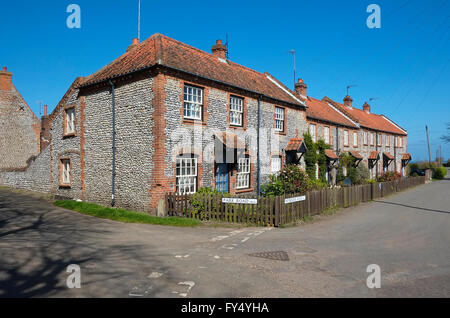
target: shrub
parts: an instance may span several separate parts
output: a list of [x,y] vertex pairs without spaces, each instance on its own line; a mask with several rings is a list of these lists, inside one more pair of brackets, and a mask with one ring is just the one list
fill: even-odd
[[328,183],[325,181],[314,179],[310,179],[309,182],[309,187],[307,187],[311,190],[320,190],[328,188]]
[[391,171],[387,172],[382,176],[378,178],[378,181],[381,182],[386,182],[400,180],[402,176],[401,175],[400,173],[394,171]]
[[310,134],[305,132],[304,137],[304,141],[307,148],[308,149],[304,156],[305,163],[306,167],[306,171],[310,179],[315,179],[316,173],[316,165],[318,158],[317,151],[317,147],[315,143],[314,143]]
[[370,174],[369,170],[363,163],[359,164],[355,170],[355,176],[353,180],[352,178],[352,183],[358,185],[367,183]]
[[308,174],[297,165],[288,165],[280,171],[279,176],[270,175],[270,181],[262,186],[262,192],[264,196],[275,196],[287,194],[295,194],[299,193],[302,194],[306,193],[309,189],[310,185]]
[[440,180],[444,179],[447,174],[447,169],[444,167],[438,167],[433,169],[434,178]]
[[[205,212],[205,206],[204,204],[205,200],[204,200],[206,196],[211,194],[216,195],[221,194],[221,192],[211,187],[203,187],[205,188],[201,188],[194,194],[189,199],[190,203],[194,209],[194,214],[199,213],[201,214]],[[214,209],[215,207],[216,209],[217,202],[213,201],[212,204]],[[224,196],[229,196],[228,194],[224,194]]]

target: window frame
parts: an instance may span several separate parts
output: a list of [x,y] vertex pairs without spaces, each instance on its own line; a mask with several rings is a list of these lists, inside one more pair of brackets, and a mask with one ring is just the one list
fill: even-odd
[[[232,95],[230,95],[229,104],[229,125],[233,127],[244,127],[244,114],[245,102],[244,98],[238,96]],[[239,110],[233,109],[233,100],[237,100],[241,102],[241,105],[236,105],[241,107],[241,110]],[[240,118],[240,123],[233,123],[232,121],[233,115],[233,113],[237,113]]]
[[[308,131],[312,138],[313,142],[317,142],[317,125],[315,124],[309,124],[309,128]],[[314,133],[313,135],[311,132],[311,128],[314,127],[313,131]]]
[[[65,106],[63,112],[63,124],[62,122],[63,128],[63,137],[71,137],[76,136],[76,128],[77,124],[76,115],[76,109],[75,105],[68,105],[70,106]],[[69,124],[71,120],[72,126],[73,124],[72,130],[69,130]],[[72,118],[71,116],[70,114],[72,114]]]
[[[330,134],[331,130],[329,126],[323,126],[323,137],[326,144],[330,144]],[[325,134],[326,129],[328,131],[328,135],[326,139]]]
[[349,130],[344,129],[343,135],[344,141],[344,146],[348,147],[349,145]]
[[364,145],[368,145],[368,135],[367,131],[364,131],[363,134],[363,143]]
[[[274,105],[274,126],[275,132],[280,133],[285,133],[286,131],[286,108]],[[277,110],[281,110],[283,115],[282,119],[278,118],[277,117]],[[279,127],[280,125],[277,125],[277,122],[281,122],[281,130]]]
[[[186,155],[180,155],[176,158],[175,167],[175,192],[181,195],[190,194],[194,194],[198,191],[199,179],[199,169],[198,160],[197,156],[190,154]],[[180,183],[179,180],[185,180],[187,179],[193,179],[193,183],[191,180],[187,180],[190,182],[183,182],[183,190],[189,189],[189,191],[181,191]],[[183,172],[183,168],[186,171],[189,169],[191,174],[179,174],[179,172]],[[192,165],[186,165],[183,167],[183,162],[188,162],[190,161]],[[191,188],[192,184],[194,186],[194,190],[192,192]],[[195,174],[192,174],[192,168],[195,170]]]
[[[204,92],[204,88],[193,85],[192,84],[184,83],[183,94],[183,118],[184,120],[193,121],[198,121],[202,122],[203,120],[204,100],[205,99]],[[199,117],[193,116],[188,116],[186,115],[187,111],[187,105],[189,105],[191,114],[192,114],[193,110],[192,112],[193,107],[191,106],[199,107]],[[194,96],[198,98],[199,96],[201,100],[200,102],[191,100],[191,101],[187,100],[189,99],[189,95],[193,96],[192,100]],[[200,91],[200,96],[197,94],[193,94],[194,91]],[[192,89],[192,93],[190,94],[188,89]]]
[[[275,155],[271,157],[271,174],[277,175],[278,174],[279,174],[282,168],[282,157],[278,155]],[[273,159],[276,159],[276,161],[279,161],[279,164],[276,165],[279,166],[279,170],[275,171],[274,170],[274,164],[275,160]]]
[[[67,157],[63,157],[59,159],[59,186],[62,188],[70,188],[72,187],[73,177],[72,162],[71,158]],[[66,176],[66,171],[70,175]],[[68,171],[65,169],[67,169],[68,166]]]
[[353,147],[356,148],[358,147],[359,143],[359,138],[358,133],[357,131],[353,131]]
[[[247,156],[245,157],[238,158],[237,164],[236,183],[236,190],[243,190],[250,189],[251,187],[251,166],[250,157]],[[240,171],[243,166],[247,169],[244,171]],[[242,183],[242,176],[245,176],[244,183]],[[245,164],[241,162],[245,160]]]

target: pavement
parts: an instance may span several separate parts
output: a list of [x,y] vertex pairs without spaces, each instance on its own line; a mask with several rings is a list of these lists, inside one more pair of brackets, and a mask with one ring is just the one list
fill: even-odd
[[[137,224],[128,224],[94,218],[52,206],[45,198],[0,188],[0,297],[129,297],[133,298],[154,297],[180,298],[301,297],[450,297],[450,179],[416,187],[392,196],[339,211],[333,216],[322,216],[309,223],[287,228],[235,227],[214,227],[182,228]],[[81,289],[69,289],[66,284],[69,274],[66,269],[71,263],[81,267]],[[369,289],[365,283],[370,274],[366,270],[369,264],[377,264],[381,271],[381,289]]]

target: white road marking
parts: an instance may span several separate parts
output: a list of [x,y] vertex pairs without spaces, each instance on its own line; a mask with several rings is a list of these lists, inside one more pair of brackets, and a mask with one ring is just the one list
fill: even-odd
[[250,239],[250,237],[247,237],[245,238],[241,241],[243,243]]

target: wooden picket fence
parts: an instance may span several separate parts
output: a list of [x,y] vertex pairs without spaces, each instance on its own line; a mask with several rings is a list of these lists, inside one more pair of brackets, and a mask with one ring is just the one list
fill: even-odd
[[[261,226],[278,226],[292,223],[307,216],[317,215],[329,208],[344,208],[356,205],[360,203],[381,198],[417,185],[425,184],[425,177],[414,177],[395,181],[329,189],[318,191],[311,191],[304,194],[270,197],[262,197],[247,195],[238,197],[242,199],[257,199],[257,204],[243,203],[223,203],[223,198],[228,198],[232,195],[214,194],[206,194],[196,198],[201,207],[196,209],[191,203],[191,195],[166,194],[166,209],[169,216],[178,216],[210,221],[237,223],[254,224]],[[290,204],[288,199],[303,197],[299,200]]]

